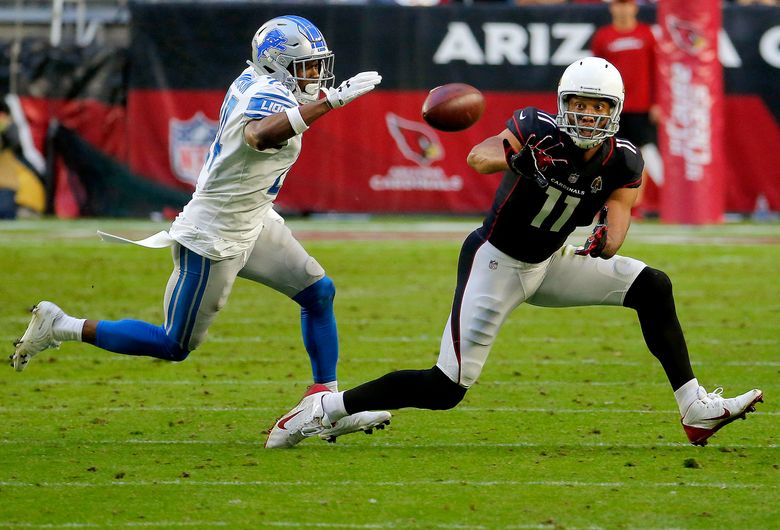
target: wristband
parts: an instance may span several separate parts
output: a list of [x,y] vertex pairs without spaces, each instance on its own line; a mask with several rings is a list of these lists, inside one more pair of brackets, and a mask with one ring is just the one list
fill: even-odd
[[298,106],[287,108],[286,107],[285,112],[292,128],[297,135],[301,134],[309,128],[302,117]]

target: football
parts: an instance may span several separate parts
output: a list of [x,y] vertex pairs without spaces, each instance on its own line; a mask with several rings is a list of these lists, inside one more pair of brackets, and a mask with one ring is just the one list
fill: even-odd
[[422,117],[430,125],[439,130],[451,132],[463,130],[471,126],[479,120],[485,109],[485,99],[481,92],[473,86],[462,83],[453,83],[440,86],[431,90],[423,104],[422,111]]

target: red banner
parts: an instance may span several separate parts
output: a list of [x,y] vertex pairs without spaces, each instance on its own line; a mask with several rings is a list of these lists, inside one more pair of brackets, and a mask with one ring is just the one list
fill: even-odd
[[[475,126],[458,134],[434,130],[421,119],[420,111],[428,91],[376,91],[342,108],[331,112],[316,122],[304,136],[302,152],[276,202],[281,209],[299,212],[419,212],[464,213],[484,212],[489,209],[500,175],[478,175],[467,165],[466,158],[471,148],[488,136],[499,133],[514,110],[522,106],[536,106],[555,112],[555,94],[513,93],[487,93],[487,112]],[[128,130],[132,170],[169,184],[176,182],[194,182],[215,132],[223,93],[211,91],[136,91],[131,92],[129,103],[129,121],[134,125]]]
[[664,162],[665,181],[661,189],[660,214],[664,222],[700,224],[722,221],[725,206],[724,187],[723,130],[723,72],[718,57],[718,32],[721,26],[721,0],[666,0],[658,5],[658,20],[662,33],[659,43],[660,51],[658,61],[660,84],[659,99],[664,113],[659,133],[660,147]]

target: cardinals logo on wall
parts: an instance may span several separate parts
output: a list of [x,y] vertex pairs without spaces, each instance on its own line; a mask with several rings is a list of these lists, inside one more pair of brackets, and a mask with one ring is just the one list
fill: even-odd
[[437,135],[432,128],[420,122],[405,119],[392,113],[387,113],[386,118],[387,127],[390,133],[404,157],[422,166],[429,166],[435,161],[444,159],[444,149]]
[[[709,51],[709,55],[713,53],[709,44],[702,31],[695,23],[670,15],[666,20],[666,27],[672,40],[677,47],[690,55],[699,55]],[[710,59],[702,58],[704,61]]]
[[431,127],[424,123],[403,118],[389,111],[385,117],[388,130],[404,158],[414,162],[417,166],[407,166],[395,165],[390,167],[386,175],[373,175],[368,182],[373,191],[412,191],[416,190],[459,191],[463,186],[463,180],[459,175],[448,176],[442,168],[433,166],[434,162],[444,159],[445,150],[437,134]]
[[180,180],[187,183],[195,184],[207,155],[211,144],[216,135],[218,127],[218,122],[209,120],[201,111],[188,120],[179,120],[172,117],[169,122],[169,144],[170,164],[174,174]]

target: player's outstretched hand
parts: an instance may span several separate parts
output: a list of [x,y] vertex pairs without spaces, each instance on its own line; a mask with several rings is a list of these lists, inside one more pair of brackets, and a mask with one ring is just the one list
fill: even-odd
[[589,255],[595,258],[600,256],[606,246],[608,229],[607,228],[607,218],[608,208],[607,206],[603,206],[600,211],[598,223],[594,228],[592,233],[583,246],[574,251],[576,255]]
[[339,108],[374,89],[382,81],[382,77],[377,71],[371,71],[367,72],[362,72],[344,81],[336,88],[323,88],[329,105],[333,108]]
[[548,187],[548,181],[543,172],[546,167],[569,163],[564,159],[554,158],[549,152],[561,143],[553,143],[553,138],[548,135],[537,141],[536,134],[531,134],[523,147],[518,153],[505,138],[503,142],[503,146],[507,165],[514,173],[533,180],[542,188]]
[[533,149],[526,144],[519,152],[513,148],[507,139],[503,139],[503,147],[506,161],[510,170],[521,177],[533,180],[542,188],[546,188],[549,184],[546,178],[539,169],[535,158],[533,155]]

